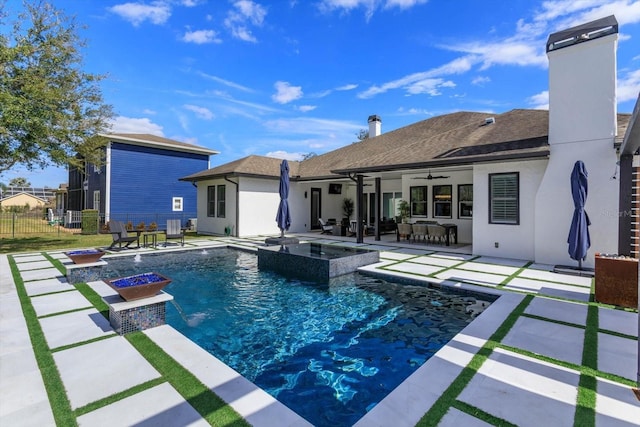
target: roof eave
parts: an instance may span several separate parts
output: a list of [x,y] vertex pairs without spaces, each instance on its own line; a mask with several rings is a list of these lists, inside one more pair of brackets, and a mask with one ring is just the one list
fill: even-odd
[[134,145],[166,149],[174,151],[186,152],[198,154],[215,155],[220,153],[219,151],[208,149],[204,147],[199,147],[195,146],[189,147],[170,144],[156,141],[152,141],[136,138],[117,136],[113,134],[98,134],[99,136],[107,138],[110,141],[128,143]]
[[543,158],[549,158],[550,151],[548,149],[532,153],[506,154],[501,155],[483,156],[478,156],[466,158],[458,158],[425,162],[408,163],[391,165],[384,165],[349,169],[333,170],[331,172],[342,175],[347,175],[351,173],[368,173],[387,172],[411,169],[420,169],[447,166],[454,166],[467,165],[482,162],[482,163],[504,161]]

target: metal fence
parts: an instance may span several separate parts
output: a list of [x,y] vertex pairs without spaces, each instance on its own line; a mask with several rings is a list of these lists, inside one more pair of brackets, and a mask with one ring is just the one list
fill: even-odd
[[[14,238],[21,235],[38,234],[82,233],[83,216],[81,211],[66,211],[64,215],[54,216],[41,213],[0,213],[0,236]],[[177,212],[175,213],[131,213],[110,215],[109,220],[121,221],[131,229],[149,229],[154,223],[158,230],[165,230],[168,219],[180,219],[182,227],[188,227],[195,229],[196,212]],[[96,220],[98,224],[94,224],[89,228],[95,232],[108,232],[104,214],[99,214]]]

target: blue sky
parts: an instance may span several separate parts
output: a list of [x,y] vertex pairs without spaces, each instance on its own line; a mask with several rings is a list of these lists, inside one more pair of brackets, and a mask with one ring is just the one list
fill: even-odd
[[[631,112],[640,90],[640,1],[622,0],[537,1],[529,0],[275,0],[157,0],[153,1],[55,0],[55,6],[88,27],[79,33],[88,43],[83,52],[86,71],[109,75],[101,85],[106,102],[113,106],[117,116],[112,127],[113,132],[150,133],[211,148],[221,153],[210,158],[212,167],[252,154],[294,159],[311,152],[320,154],[357,141],[356,134],[367,127],[367,117],[374,113],[382,118],[382,133],[428,118],[460,110],[499,113],[516,108],[548,108],[548,67],[544,44],[550,33],[615,13],[620,25],[618,52],[618,112]],[[66,170],[58,168],[30,172],[19,168],[0,176],[0,183],[17,176],[26,177],[34,186],[56,187],[67,180]],[[21,0],[7,0],[10,21],[21,7]]]

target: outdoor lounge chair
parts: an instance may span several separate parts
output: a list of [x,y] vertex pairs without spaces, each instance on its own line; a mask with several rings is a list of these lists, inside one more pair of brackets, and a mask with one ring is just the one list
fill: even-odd
[[167,244],[168,240],[172,239],[181,241],[181,245],[184,246],[184,232],[181,228],[181,224],[179,219],[175,219],[173,220],[167,220],[167,227],[165,237],[165,247]]
[[323,221],[322,218],[319,218],[318,220],[321,226],[322,231],[321,234],[332,234],[333,232],[333,225],[328,224]]
[[113,242],[109,247],[109,249],[112,249],[116,243],[119,245],[119,249],[122,249],[122,243],[126,243],[124,248],[128,248],[131,243],[136,242],[138,248],[140,247],[139,240],[139,236],[136,232],[136,236],[129,236],[125,226],[123,222],[117,221],[109,221],[109,228],[113,238]]

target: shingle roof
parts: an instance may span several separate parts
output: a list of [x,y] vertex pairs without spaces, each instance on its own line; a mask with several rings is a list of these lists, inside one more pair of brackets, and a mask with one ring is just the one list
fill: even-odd
[[[280,167],[282,159],[253,155],[245,157],[204,171],[202,171],[180,179],[190,181],[196,181],[226,176],[236,176],[240,175],[279,179],[280,175]],[[299,162],[295,161],[289,161],[290,177],[298,176]]]
[[[548,134],[549,110],[516,109],[500,114],[477,112],[457,112],[427,119],[381,135],[348,145],[330,152],[310,158],[301,162],[290,162],[290,174],[293,179],[308,180],[343,178],[348,172],[375,172],[393,170],[422,168],[436,166],[469,164],[479,161],[493,161],[528,158],[545,158],[549,155]],[[220,176],[245,175],[278,178],[280,159],[252,155],[184,178],[184,180],[197,180]],[[623,136],[630,118],[630,114],[618,114],[618,134]],[[485,120],[491,117],[495,120],[490,123]]]
[[154,135],[150,134],[113,133],[100,135],[111,140],[139,145],[145,145],[156,146],[164,148],[172,148],[182,151],[193,152],[203,154],[217,154],[220,152],[197,145],[182,142]]

